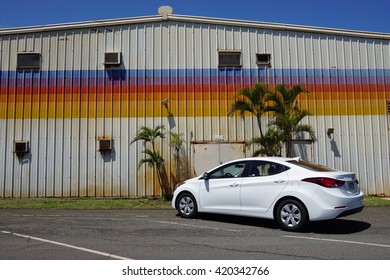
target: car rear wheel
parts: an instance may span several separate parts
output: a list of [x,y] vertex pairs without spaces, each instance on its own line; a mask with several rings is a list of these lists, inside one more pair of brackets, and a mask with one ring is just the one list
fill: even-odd
[[180,216],[184,218],[192,218],[196,216],[197,212],[197,206],[195,198],[189,193],[181,193],[177,199],[177,207],[176,207]]
[[294,199],[289,199],[281,202],[277,207],[275,215],[275,218],[282,230],[291,231],[298,231],[303,229],[307,225],[308,221],[308,214],[306,209],[302,203]]

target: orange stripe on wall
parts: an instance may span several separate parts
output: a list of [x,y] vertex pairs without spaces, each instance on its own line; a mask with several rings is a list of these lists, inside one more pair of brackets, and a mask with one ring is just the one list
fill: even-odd
[[[150,94],[148,98],[153,99],[154,94],[168,94],[174,92],[186,93],[193,92],[198,92],[215,93],[219,92],[228,93],[237,93],[242,87],[241,85],[227,84],[218,85],[214,84],[208,84],[198,85],[191,84],[187,85],[155,85],[151,86],[145,85],[127,85],[97,86],[93,85],[89,86],[64,86],[60,85],[56,86],[0,86],[0,102],[4,101],[9,93],[17,91],[18,95],[30,94],[35,100],[36,102],[42,93],[47,93],[50,95],[61,93],[68,95],[87,95],[95,93],[108,93],[117,94],[117,98],[122,99],[123,93],[138,94],[143,93]],[[342,92],[347,93],[352,96],[357,93],[363,93],[368,95],[373,92],[386,92],[390,91],[390,85],[382,84],[354,84],[324,85],[310,85],[301,85],[307,90],[312,93],[333,93]],[[251,87],[251,85],[244,85],[246,88]],[[179,95],[185,99],[186,95]]]
[[[164,117],[169,112],[178,117],[226,116],[234,99],[234,93],[206,93],[202,92],[161,94],[141,93],[137,94],[129,93],[119,95],[117,94],[99,92],[90,94],[71,94],[59,93],[52,95],[45,93],[34,95],[29,93],[19,94],[11,93],[1,99],[0,106],[0,119],[27,118],[85,118],[136,117]],[[353,99],[350,93],[341,92],[339,93],[314,93],[300,98],[301,107],[308,110],[314,115],[380,115],[387,114],[386,100],[390,100],[390,94],[381,92],[361,93],[356,93]],[[161,103],[164,98],[169,99],[168,111]]]

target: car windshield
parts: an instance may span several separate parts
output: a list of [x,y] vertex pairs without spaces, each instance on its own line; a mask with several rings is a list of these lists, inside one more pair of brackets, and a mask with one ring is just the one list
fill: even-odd
[[305,168],[312,171],[326,172],[330,172],[337,171],[328,167],[313,163],[304,161],[291,160],[286,162]]

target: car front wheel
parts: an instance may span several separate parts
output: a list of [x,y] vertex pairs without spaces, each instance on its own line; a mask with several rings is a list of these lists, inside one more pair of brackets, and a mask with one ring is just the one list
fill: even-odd
[[281,202],[277,207],[275,215],[275,218],[282,230],[291,231],[298,231],[303,229],[307,225],[308,221],[308,214],[306,209],[302,203],[296,200],[292,199],[288,199]]
[[192,218],[196,216],[197,212],[197,206],[195,198],[189,193],[181,193],[177,199],[177,207],[176,207],[178,211],[180,216],[184,218]]

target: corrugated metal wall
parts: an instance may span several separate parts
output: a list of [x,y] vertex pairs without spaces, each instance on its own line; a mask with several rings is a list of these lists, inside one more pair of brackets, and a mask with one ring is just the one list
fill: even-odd
[[[221,24],[179,21],[137,22],[130,24],[84,27],[35,32],[0,32],[0,160],[0,192],[0,197],[76,197],[80,196],[119,197],[158,196],[160,192],[157,180],[149,167],[136,168],[143,148],[141,143],[130,144],[138,128],[144,125],[151,127],[162,124],[170,131],[183,133],[186,139],[185,153],[191,157],[190,141],[211,141],[222,138],[226,141],[243,141],[259,135],[253,118],[226,117],[235,92],[245,86],[250,86],[259,81],[275,84],[300,84],[311,92],[310,96],[301,98],[302,105],[313,114],[307,121],[317,132],[318,141],[313,144],[313,157],[317,162],[333,167],[357,172],[364,191],[368,194],[390,194],[390,156],[389,129],[386,100],[390,100],[390,54],[389,39],[326,34],[227,25]],[[18,52],[39,52],[42,57],[42,67],[38,70],[16,70],[16,57]],[[242,50],[242,68],[218,68],[218,50]],[[122,52],[122,63],[120,69],[106,69],[103,63],[105,52]],[[21,158],[12,152],[14,140],[30,140],[30,152]],[[113,137],[115,149],[110,153],[98,151],[98,137]],[[166,139],[159,145],[167,161],[168,171],[174,173],[172,152]],[[256,53],[271,53],[272,68],[256,66]],[[160,103],[165,99],[169,99],[168,110]],[[329,138],[327,128],[334,128],[334,132]]]

